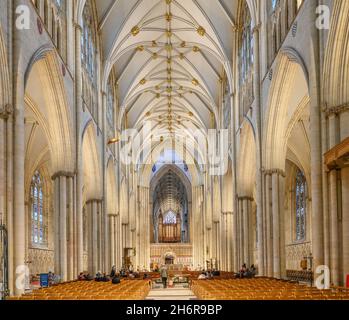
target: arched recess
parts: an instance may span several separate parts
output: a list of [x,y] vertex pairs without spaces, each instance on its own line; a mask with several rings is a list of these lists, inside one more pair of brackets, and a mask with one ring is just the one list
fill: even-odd
[[[173,172],[175,176],[179,178],[180,182],[182,183],[184,187],[186,192],[187,202],[188,207],[187,210],[188,215],[187,218],[189,228],[187,230],[187,234],[186,236],[189,240],[193,232],[193,227],[191,223],[193,221],[192,216],[192,185],[189,179],[179,167],[175,165],[168,164],[159,169],[151,179],[150,182],[149,197],[151,205],[150,207],[149,214],[153,215],[154,211],[153,195],[158,185],[162,178],[168,174],[169,172]],[[154,228],[153,222],[152,224],[151,222],[150,228],[151,235]]]
[[[307,245],[303,243],[292,241],[289,236],[291,231],[289,223],[291,215],[288,190],[292,189],[291,180],[290,163],[296,163],[308,179],[308,185],[310,185],[310,152],[309,133],[310,129],[309,82],[307,68],[299,54],[293,48],[283,48],[277,57],[276,65],[269,93],[267,108],[264,116],[263,149],[263,159],[265,171],[265,198],[264,203],[267,214],[266,219],[267,237],[266,241],[267,247],[266,251],[268,259],[274,258],[274,264],[267,264],[267,274],[279,278],[285,278],[287,269],[294,265],[293,260],[297,260],[298,267],[303,258],[302,251]],[[308,216],[312,215],[309,210]]]
[[[75,145],[72,110],[68,105],[66,92],[60,66],[55,51],[49,46],[42,46],[31,58],[25,72],[25,95],[24,99],[25,105],[24,109],[25,125],[25,161],[24,176],[25,182],[26,218],[27,234],[26,245],[29,261],[33,261],[29,272],[36,274],[55,269],[54,248],[55,244],[54,233],[58,229],[57,224],[53,222],[56,217],[54,213],[57,205],[54,201],[52,176],[56,174],[63,174],[72,175],[75,168]],[[43,243],[32,243],[31,238],[32,234],[31,225],[32,214],[30,205],[31,201],[30,195],[31,181],[35,172],[39,172],[44,182],[43,199],[45,215],[48,220],[44,223],[47,234]]]
[[152,177],[149,178],[150,184],[149,182],[150,188],[150,194],[152,195],[158,183],[163,176],[170,170],[174,171],[176,175],[180,178],[186,189],[187,194],[189,199],[193,198],[192,197],[192,185],[190,181],[180,168],[174,165],[165,165],[151,178]]
[[101,168],[100,153],[97,146],[97,139],[96,130],[91,120],[85,128],[83,135],[82,152],[83,165],[84,179],[84,192],[83,196],[85,201],[94,200],[102,200],[102,185]]
[[348,86],[349,78],[349,71],[347,67],[349,63],[349,36],[348,32],[349,24],[349,1],[335,0],[333,4],[333,10],[330,29],[328,37],[328,41],[325,54],[323,75],[324,80],[323,85],[323,90],[324,100],[328,107],[338,107],[348,103],[349,99],[349,90]]
[[33,116],[44,133],[46,137],[51,156],[51,166],[53,174],[60,171],[70,172],[74,172],[75,147],[73,125],[73,115],[68,105],[67,100],[66,93],[58,61],[55,52],[46,48],[41,48],[35,53],[30,62],[25,74],[26,85],[25,92],[25,100],[26,104],[31,110]]
[[238,158],[238,174],[237,181],[238,189],[237,191],[239,195],[244,196],[252,196],[254,192],[256,176],[256,143],[254,134],[252,126],[249,122],[245,122],[244,126],[242,128],[240,136],[240,148]]
[[306,71],[307,69],[299,55],[292,49],[284,49],[277,58],[277,64],[270,88],[266,111],[264,117],[263,148],[263,162],[266,169],[278,169],[285,170],[285,161],[286,157],[288,136],[293,127],[289,125],[298,121],[297,115],[300,116],[302,110],[309,100],[308,74]]
[[[167,140],[161,143],[156,146],[149,155],[152,158],[146,160],[146,164],[141,167],[140,182],[139,180],[140,185],[149,186],[151,182],[152,176],[152,170],[153,166],[158,160],[162,153],[168,150],[173,150],[180,158],[185,161],[188,166],[188,170],[190,174],[192,186],[196,186],[202,183],[202,175],[201,175],[197,159],[193,158],[196,156],[192,153],[193,147],[190,151],[184,144],[176,143],[175,147],[176,148],[172,149],[172,145],[171,141]],[[199,161],[203,161],[203,157],[201,157],[197,154],[200,154],[200,150],[198,149],[194,151],[200,159]]]

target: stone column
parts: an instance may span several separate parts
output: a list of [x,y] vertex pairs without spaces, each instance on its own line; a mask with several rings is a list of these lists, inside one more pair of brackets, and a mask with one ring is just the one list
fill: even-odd
[[[261,84],[260,73],[261,68],[260,63],[260,24],[257,24],[253,29],[254,49],[254,91],[256,107],[257,140],[256,147],[257,145],[257,153],[256,157],[257,161],[256,175],[257,195],[256,201],[257,203],[257,219],[256,226],[257,224],[258,242],[258,272],[260,276],[265,274],[264,250],[263,233],[264,224],[263,226],[263,179],[262,170],[263,166],[262,155],[262,116],[260,82]],[[259,21],[255,22],[259,23]]]
[[[341,169],[341,187],[342,191],[341,195],[342,205],[341,211],[342,217],[342,264],[342,268],[343,276],[342,285],[346,285],[346,278],[349,274],[349,167],[347,166]],[[347,103],[346,106],[342,107],[340,111],[339,117],[340,129],[340,137],[342,142],[349,137],[349,107]]]
[[330,236],[330,259],[331,281],[334,285],[339,286],[339,252],[338,215],[339,210],[338,203],[338,198],[337,200],[338,193],[337,189],[338,171],[335,169],[330,171],[329,176],[330,189],[329,187],[330,195],[330,203],[329,201],[330,209],[330,231],[331,229]]
[[109,228],[109,232],[110,236],[109,240],[110,244],[110,261],[112,266],[115,265],[116,265],[115,253],[116,249],[116,245],[115,228],[115,222],[116,218],[113,214],[109,214],[111,215],[108,215],[109,224],[108,222]]
[[342,260],[343,268],[343,285],[347,284],[346,283],[346,278],[349,274],[349,167],[343,168],[341,173],[342,175],[342,227],[342,240],[343,256]]
[[238,263],[239,270],[244,263],[245,263],[244,248],[244,237],[243,218],[243,202],[242,198],[239,198],[239,205],[238,224],[238,228],[239,242],[238,240],[239,246],[239,265]]
[[[25,249],[26,235],[24,197],[25,189],[24,191],[25,183],[24,178],[25,140],[24,105],[24,95],[25,91],[24,84],[24,77],[23,70],[19,69],[20,62],[18,62],[17,69],[15,68],[16,73],[13,80],[13,100],[14,112],[13,135],[13,219],[13,242],[8,245],[13,248],[14,261],[12,279],[14,282],[17,277],[25,274]],[[24,33],[19,31],[14,33],[14,51],[13,53],[15,61],[21,61],[20,49],[22,44],[20,35]],[[24,291],[24,286],[15,286],[14,291],[16,295],[21,295]]]
[[73,173],[60,172],[55,174],[52,178],[54,182],[54,206],[55,210],[54,214],[55,228],[55,273],[60,275],[62,281],[73,280],[77,276],[73,274],[73,259],[72,255],[74,250],[73,245],[69,240],[73,240],[73,230],[72,226],[73,222]]
[[54,273],[58,275],[62,274],[61,273],[60,258],[60,237],[59,233],[60,229],[60,221],[59,217],[60,207],[60,199],[59,194],[60,186],[60,182],[59,178],[53,179],[54,181]]
[[88,239],[88,268],[90,273],[95,274],[99,271],[104,271],[101,270],[102,266],[102,260],[100,254],[101,237],[100,236],[100,227],[101,225],[100,220],[101,200],[89,200],[86,205],[88,224],[88,233],[87,231]]
[[2,187],[0,196],[2,199],[3,203],[0,209],[0,213],[3,215],[2,218],[6,225],[8,230],[8,239],[9,245],[8,252],[9,272],[8,270],[9,282],[9,289],[11,294],[15,293],[14,284],[16,277],[14,267],[14,255],[13,236],[14,232],[13,219],[13,154],[13,122],[14,118],[12,105],[9,104],[4,106],[0,106],[0,122],[2,123],[1,140],[2,149],[0,157],[1,157],[0,162],[3,165],[2,170],[2,178],[0,175],[0,183]]
[[273,227],[273,260],[274,278],[281,279],[280,252],[280,216],[279,181],[279,177],[278,173],[273,173],[272,178],[272,207],[273,221],[272,219]]
[[119,270],[122,266],[122,239],[121,220],[120,215],[119,213],[116,217],[116,229],[115,233],[116,241],[116,265]]
[[[322,133],[321,128],[321,95],[320,91],[321,85],[320,74],[317,70],[320,65],[320,54],[319,31],[316,27],[316,23],[311,23],[310,28],[311,39],[314,50],[314,56],[315,60],[312,66],[309,79],[310,103],[310,125],[311,129],[310,134],[311,156],[311,164],[312,216],[312,243],[314,262],[314,271],[319,265],[323,265],[324,261],[324,250],[323,201],[322,197],[323,191],[322,185],[323,159],[323,155],[321,141],[321,137]],[[309,0],[308,3],[309,21],[314,21],[318,18],[316,9],[319,4],[317,0]]]
[[75,24],[75,98],[76,126],[76,229],[75,227],[76,233],[77,259],[76,263],[78,272],[83,272],[83,258],[84,254],[83,243],[83,202],[82,198],[83,178],[82,155],[82,135],[81,131],[82,113],[82,78],[81,63],[81,43],[82,29],[79,24]]
[[249,205],[249,201],[247,198],[243,198],[242,200],[243,214],[242,220],[243,228],[243,243],[244,259],[244,263],[246,263],[248,267],[250,264],[250,252],[249,248],[250,244],[249,234],[250,232],[249,227],[250,219],[249,215],[250,215]]
[[67,265],[68,271],[68,280],[73,280],[76,278],[77,274],[75,274],[74,265],[74,199],[73,195],[74,189],[74,181],[73,177],[67,177],[67,207],[68,235],[68,239],[67,237],[68,245],[68,257],[67,255],[68,261],[68,267]]
[[265,178],[265,198],[266,206],[265,204],[266,226],[266,236],[267,258],[266,260],[267,264],[266,275],[269,277],[273,277],[274,273],[273,272],[273,240],[272,231],[273,229],[271,203],[272,205],[271,194],[271,175],[266,173]]
[[[239,260],[238,239],[239,241],[238,233],[239,229],[238,228],[238,212],[234,212],[233,215],[233,252],[234,256],[233,263],[234,271],[237,272],[239,271]],[[237,206],[235,207],[238,207],[238,203]]]
[[59,178],[60,189],[59,190],[60,205],[59,203],[60,208],[59,215],[59,224],[60,232],[59,230],[60,238],[60,261],[61,269],[60,267],[61,275],[61,280],[65,282],[68,278],[67,273],[67,182],[66,184],[67,179],[64,175]]

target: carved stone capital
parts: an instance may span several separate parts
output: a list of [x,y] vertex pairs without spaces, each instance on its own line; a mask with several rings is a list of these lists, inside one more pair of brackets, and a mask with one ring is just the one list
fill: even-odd
[[252,30],[252,34],[256,33],[254,32],[259,32],[261,27],[261,23],[260,23],[256,25],[255,25]]
[[75,175],[75,173],[73,172],[60,171],[56,173],[50,178],[53,180],[54,180],[60,177],[73,178]]
[[327,117],[340,115],[341,113],[348,112],[349,110],[349,103],[347,103],[345,104],[333,107],[327,108],[325,106],[324,111]]
[[76,23],[74,23],[74,27],[81,32],[83,31],[83,29],[80,24]]
[[252,201],[254,200],[253,197],[247,196],[238,196],[238,200],[244,201],[245,200],[253,202]]
[[283,177],[286,177],[286,174],[284,170],[278,169],[266,169],[262,171],[265,173],[263,174],[268,175],[272,175],[277,174]]
[[0,119],[5,119],[5,120],[9,118],[11,114],[12,115],[14,111],[14,110],[12,105],[11,104],[7,104],[4,106],[0,107]]

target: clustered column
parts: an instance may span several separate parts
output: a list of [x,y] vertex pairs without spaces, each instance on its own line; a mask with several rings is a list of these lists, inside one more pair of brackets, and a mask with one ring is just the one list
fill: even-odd
[[238,242],[237,246],[238,256],[237,254],[238,260],[238,265],[234,267],[241,267],[245,262],[248,266],[253,263],[252,256],[252,206],[253,198],[247,196],[243,197],[238,197],[238,212],[235,223],[237,226],[237,230],[239,235],[237,240]]
[[197,186],[193,187],[192,194],[193,192],[192,217],[192,229],[193,255],[193,264],[194,268],[203,268],[205,263],[204,250],[205,250],[204,239],[204,230],[205,226],[204,223],[205,219],[205,215],[203,215],[204,210],[203,195],[202,196],[203,190],[203,186]]
[[110,267],[108,266],[104,266],[104,260],[102,254],[103,240],[102,227],[103,221],[102,216],[102,200],[98,199],[89,200],[86,204],[87,222],[88,229],[87,232],[87,240],[88,262],[88,271],[95,274],[99,271],[105,270],[104,267]]
[[54,229],[55,227],[54,236],[54,241],[55,273],[60,276],[62,281],[65,281],[74,279],[76,275],[76,260],[75,262],[73,253],[74,249],[74,227],[76,223],[74,215],[74,173],[69,173],[61,172],[54,175],[52,179],[54,182]]
[[136,250],[138,258],[138,267],[143,268],[150,269],[150,218],[149,220],[150,212],[150,208],[149,195],[150,191],[149,188],[143,187],[139,187],[139,194],[138,199],[139,197],[138,208],[139,212],[138,217],[139,222],[138,226],[138,230],[139,238],[137,248]]
[[284,211],[284,195],[285,173],[281,170],[275,169],[265,171],[265,180],[264,199],[266,232],[265,234],[266,252],[265,256],[266,266],[266,272],[268,277],[282,278],[286,277],[285,254]]
[[[338,286],[346,284],[346,277],[349,273],[349,243],[349,203],[348,199],[349,183],[349,167],[339,159],[329,166],[327,174],[329,187],[328,191],[329,201],[329,216],[328,225],[324,225],[325,239],[329,239],[329,266],[331,274],[331,283]],[[348,126],[349,120],[349,107],[344,105],[343,106],[328,108],[326,113],[328,124],[328,132],[329,150],[333,149],[349,137],[349,130]]]

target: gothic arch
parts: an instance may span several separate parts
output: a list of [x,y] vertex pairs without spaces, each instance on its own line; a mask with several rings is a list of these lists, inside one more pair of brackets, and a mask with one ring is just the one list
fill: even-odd
[[266,169],[285,169],[285,161],[287,149],[288,135],[292,129],[289,125],[291,121],[295,121],[294,115],[300,114],[300,108],[304,108],[304,102],[309,95],[308,76],[307,69],[298,54],[293,50],[288,50],[278,55],[276,65],[272,82],[270,86],[267,107],[264,117],[265,129],[263,135],[263,161]]
[[157,172],[151,180],[150,183],[150,194],[152,195],[158,183],[164,175],[170,171],[170,170],[174,172],[180,179],[184,185],[185,186],[188,197],[189,202],[191,202],[192,196],[192,187],[191,183],[188,178],[182,171],[181,169],[174,165],[165,165]]
[[31,110],[36,120],[45,133],[51,156],[52,164],[52,170],[54,173],[59,171],[74,172],[74,148],[73,117],[67,101],[66,93],[58,61],[55,52],[45,46],[41,48],[35,53],[30,61],[25,73],[25,96],[26,104]]
[[349,77],[349,71],[347,67],[349,63],[349,35],[347,31],[349,27],[349,1],[335,0],[333,6],[333,12],[331,20],[331,25],[329,33],[327,46],[325,54],[323,75],[324,81],[323,89],[324,95],[324,100],[328,108],[341,106],[349,102],[349,91],[348,87]]

